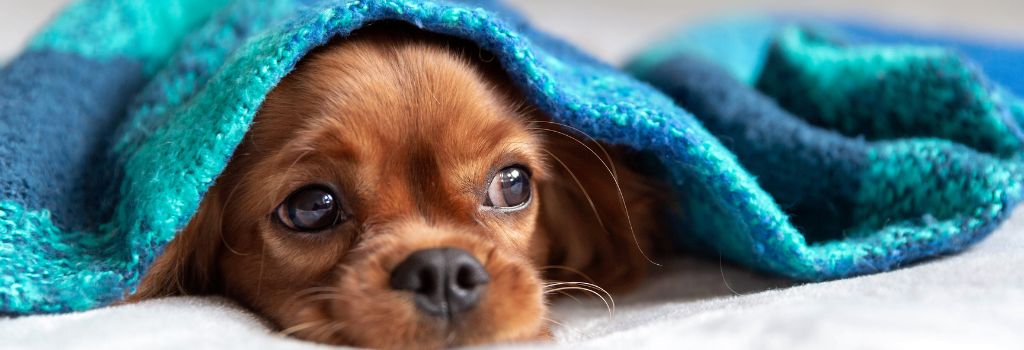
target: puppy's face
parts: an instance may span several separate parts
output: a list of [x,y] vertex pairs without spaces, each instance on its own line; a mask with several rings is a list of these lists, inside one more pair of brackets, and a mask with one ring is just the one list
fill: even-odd
[[[618,187],[632,194],[630,180],[614,188],[602,161],[578,152],[561,152],[573,142],[550,142],[533,122],[543,118],[523,111],[521,99],[511,92],[495,70],[474,64],[454,50],[430,41],[385,34],[360,34],[312,53],[268,95],[243,143],[185,231],[173,241],[145,278],[135,298],[169,294],[173,288],[186,293],[217,292],[234,298],[275,322],[287,334],[327,343],[390,348],[437,347],[540,338],[546,331],[542,267],[553,263],[568,270],[602,274],[597,279],[617,283],[643,275],[631,245],[646,245],[647,239],[622,244],[626,225],[619,207],[643,195],[619,196]],[[585,173],[567,181],[568,164],[592,164],[576,171]],[[560,171],[550,166],[556,157]]]
[[235,182],[225,239],[227,246],[237,253],[226,253],[221,263],[226,290],[269,315],[289,331],[308,339],[383,347],[436,346],[533,337],[541,331],[543,308],[539,279],[530,261],[546,255],[544,237],[535,233],[538,211],[534,182],[545,177],[540,139],[527,130],[526,117],[517,113],[511,101],[483,78],[481,72],[444,49],[422,43],[382,44],[358,39],[331,47],[308,58],[298,70],[287,77],[267,99],[241,153],[262,155],[238,159],[232,173],[245,174]]

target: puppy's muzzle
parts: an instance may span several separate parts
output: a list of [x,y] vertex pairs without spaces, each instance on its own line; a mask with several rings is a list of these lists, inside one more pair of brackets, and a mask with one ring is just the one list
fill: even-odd
[[420,311],[426,314],[451,320],[476,305],[490,279],[488,274],[479,261],[469,253],[461,249],[448,247],[419,250],[412,253],[391,272],[390,285],[392,289],[412,292],[414,301]]

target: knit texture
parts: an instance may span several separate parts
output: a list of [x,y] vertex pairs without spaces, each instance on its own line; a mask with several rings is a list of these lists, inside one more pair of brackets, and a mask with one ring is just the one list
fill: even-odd
[[[707,205],[707,198],[684,195],[685,212],[703,220],[700,228],[682,233],[692,244],[760,269],[802,279],[816,280],[889,270],[923,258],[960,250],[989,234],[1020,200],[1022,174],[1020,160],[1024,138],[1019,124],[1024,116],[1024,104],[991,80],[949,40],[942,46],[879,45],[871,43],[871,35],[895,42],[898,35],[845,23],[825,23],[774,18],[744,17],[723,20],[688,29],[659,42],[633,60],[626,69],[669,95],[735,154],[741,166],[757,179],[759,189],[734,188],[721,207]],[[749,207],[738,204],[759,190],[774,198],[774,205]],[[1009,86],[1017,86],[1024,76],[995,76]],[[1006,62],[1024,58],[1024,50],[1007,50]],[[1005,72],[1005,67],[995,64],[984,68]],[[965,44],[972,51],[981,52],[977,44]]]
[[730,66],[750,73],[747,80],[695,56],[668,49],[634,72],[669,93],[673,98],[530,27],[517,14],[489,1],[338,0],[334,1],[272,0],[82,0],[70,6],[33,40],[28,50],[0,70],[0,271],[0,314],[29,314],[81,310],[109,304],[130,293],[151,263],[194,213],[207,190],[225,166],[267,93],[311,49],[377,20],[402,20],[429,31],[469,39],[494,55],[531,102],[554,118],[607,142],[626,145],[651,154],[683,210],[674,237],[695,251],[722,256],[764,271],[800,279],[819,280],[882,271],[929,256],[959,250],[991,231],[1021,197],[1021,173],[1015,160],[1021,148],[1017,125],[1023,111],[1015,98],[993,86],[960,56],[915,49],[847,49],[798,29],[770,35],[776,44],[747,47],[749,55]]

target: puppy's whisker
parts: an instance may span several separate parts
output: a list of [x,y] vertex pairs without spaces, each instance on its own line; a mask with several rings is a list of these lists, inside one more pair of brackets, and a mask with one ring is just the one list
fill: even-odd
[[565,294],[569,291],[584,291],[594,295],[601,299],[605,304],[610,316],[614,313],[614,304],[604,297],[603,294],[591,289],[579,286],[566,286],[563,287],[552,289],[544,292],[545,295],[549,295],[553,293]]
[[183,257],[180,259],[175,260],[175,262],[177,273],[172,276],[175,278],[175,284],[178,289],[178,292],[183,295],[187,294],[186,289],[183,284],[183,280],[185,277],[185,271],[182,267],[184,263],[185,258]]
[[545,131],[550,132],[563,136],[572,140],[582,146],[590,152],[594,157],[598,159],[601,164],[613,177],[617,177],[616,172],[612,168],[612,164],[607,163],[605,158],[602,157],[588,145],[574,136],[565,132],[559,130],[547,128],[539,127],[528,127],[527,130],[541,131]]
[[[556,293],[558,294],[569,298],[572,299],[578,303],[582,303],[583,302],[571,294],[563,291],[556,291],[552,293]],[[543,293],[546,294],[551,294],[549,293]]]
[[580,144],[593,154],[602,164],[611,176],[617,191],[629,229],[636,247],[642,256],[650,263],[656,266],[662,266],[662,265],[653,261],[642,248],[640,244],[632,222],[627,203],[626,203],[622,189],[616,173],[609,164],[605,162],[603,158],[598,155],[594,150],[583,142],[569,134],[557,130],[541,128],[527,128],[530,130],[540,130],[552,132],[569,138]]
[[576,274],[582,277],[592,284],[596,282],[588,275],[577,269],[570,267],[562,265],[547,265],[539,268],[541,270],[558,269],[568,271]]
[[298,292],[289,297],[286,301],[286,303],[290,303],[299,304],[308,302],[309,300],[304,299],[315,295],[332,294],[339,294],[343,291],[339,288],[333,287],[311,287]]
[[510,110],[511,114],[518,115],[522,120],[526,120],[529,124],[530,122],[529,120],[534,118],[538,114],[542,114],[538,108],[528,101],[523,99],[517,101],[510,106]]
[[590,288],[601,291],[603,293],[610,295],[608,291],[598,285],[586,282],[552,282],[548,283],[542,283],[542,287],[549,288],[549,287],[570,286],[580,286]]
[[552,121],[536,120],[538,121],[532,121],[529,123],[541,123],[555,125],[559,127],[571,130],[585,137],[595,145],[603,154],[606,158],[611,169],[613,176],[618,177],[617,171],[614,166],[613,158],[603,145],[593,137],[587,133],[575,127],[565,124]]
[[287,328],[276,333],[283,336],[289,336],[293,335],[298,332],[315,327],[318,327],[327,322],[329,322],[325,319],[320,319],[322,320],[317,320],[298,324]]
[[594,290],[582,287],[583,286],[565,286],[544,291],[544,294],[549,294],[557,292],[564,291],[575,290],[584,291],[600,298],[605,305],[610,317],[614,316],[614,303],[612,300],[611,304],[608,299],[606,299],[604,295]]
[[325,327],[327,330],[326,336],[328,340],[337,336],[338,332],[339,332],[346,328],[347,325],[343,323],[337,322],[335,322],[329,326]]
[[735,296],[742,296],[745,294],[740,293],[733,288],[730,284],[727,278],[724,270],[722,254],[719,252],[719,267],[722,280],[727,289]]
[[341,300],[343,299],[343,295],[336,293],[321,293],[323,294],[318,294],[305,297],[302,300],[306,302],[322,301]]
[[483,227],[487,227],[487,225],[481,220],[477,217],[475,215],[472,219],[478,226]]
[[582,332],[579,331],[571,327],[569,327],[564,324],[547,317],[542,317],[542,320],[546,321],[553,324],[557,325],[561,328],[576,334],[578,336],[582,336]]
[[316,287],[311,287],[303,290],[295,294],[306,294],[310,293],[329,292],[340,292],[343,290],[337,287],[321,286]]
[[450,347],[455,343],[456,338],[456,334],[454,329],[450,330],[449,331],[445,341],[446,345]]
[[[221,210],[220,215],[221,215],[220,222],[223,223],[226,213],[228,213],[228,207],[238,190],[248,185],[248,183],[254,179],[253,177],[245,177],[240,181],[238,185],[234,186],[225,199],[221,206]],[[229,244],[224,236],[224,230],[218,230],[221,242],[227,250],[236,255],[242,256],[249,255],[235,249]]]
[[602,287],[596,284],[585,282],[568,282],[555,281],[547,283],[542,283],[542,287],[544,290],[548,290],[548,288],[564,286],[572,286],[581,287],[592,288],[602,293],[608,297],[611,301],[611,310],[614,311],[615,307],[615,303],[612,294]]
[[329,341],[335,334],[345,328],[346,325],[344,323],[334,322],[329,322],[316,327],[310,333],[311,338],[320,339],[325,342]]
[[279,193],[282,186],[283,187],[285,179],[287,178],[287,176],[297,163],[301,161],[304,158],[310,153],[315,150],[309,149],[300,154],[285,170],[279,180],[277,186]]
[[559,163],[569,174],[583,194],[594,214],[600,226],[607,234],[611,234],[605,225],[597,208],[590,195],[585,188],[582,183],[569,167],[559,158],[551,152],[546,150],[542,150]]

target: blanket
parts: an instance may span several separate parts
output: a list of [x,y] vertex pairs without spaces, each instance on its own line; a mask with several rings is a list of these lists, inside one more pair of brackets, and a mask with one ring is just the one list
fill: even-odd
[[[917,100],[871,119],[872,113],[845,100],[869,91],[854,83],[789,107],[822,115],[777,117],[785,112],[752,88],[709,68],[709,77],[723,77],[721,84],[709,84],[708,102],[751,112],[749,121],[723,111],[692,114],[676,104],[684,94],[670,91],[675,99],[528,26],[518,14],[489,1],[315,1],[83,0],[69,7],[37,36],[26,51],[0,70],[0,297],[0,314],[30,314],[88,309],[114,302],[130,291],[176,231],[185,225],[240,140],[264,96],[308,50],[378,20],[401,20],[430,31],[471,40],[492,53],[532,103],[556,119],[606,142],[626,145],[656,157],[660,174],[675,187],[674,196],[685,210],[672,236],[692,250],[722,256],[753,268],[793,278],[819,280],[882,271],[937,254],[957,251],[987,235],[1019,199],[1021,174],[1018,167],[1020,104],[958,55],[883,50],[876,56],[842,60],[843,52],[827,55],[829,42],[799,30],[786,31],[776,39],[780,64],[764,65],[805,75],[788,92],[784,79],[763,79],[756,88],[782,95],[813,91],[853,72],[863,82],[902,62],[915,67],[902,72],[931,72],[940,77],[933,92],[928,80],[914,80],[907,86],[873,85],[893,100]],[[923,135],[906,127],[919,125],[914,108],[924,108],[923,116],[965,123],[956,128],[937,122]],[[746,128],[742,135],[765,142],[731,141],[707,120],[720,120],[724,128]],[[833,55],[847,70],[810,65],[812,72],[799,72],[801,57],[811,63]],[[784,125],[778,132],[755,125],[771,121]],[[777,158],[751,163],[751,154]],[[805,172],[772,173],[771,166]],[[657,59],[648,61],[659,70],[667,66]],[[644,78],[643,67],[633,71]]]
[[[1021,146],[1024,135],[1019,124],[1024,116],[1024,105],[963,53],[991,52],[998,49],[964,43],[964,50],[957,50],[954,42],[921,46],[877,44],[872,38],[898,40],[898,35],[853,24],[817,22],[783,18],[739,17],[690,28],[655,45],[628,64],[628,70],[673,97],[678,104],[692,114],[731,151],[778,206],[761,207],[746,215],[785,225],[749,228],[755,251],[747,244],[719,244],[712,247],[730,258],[792,277],[814,279],[886,270],[927,256],[956,251],[986,236],[1019,199]],[[705,242],[723,239],[701,235],[736,231],[737,221],[709,222],[714,228],[691,231],[686,237]],[[1019,68],[1013,63],[1023,52],[1004,49],[999,61],[990,61],[985,68],[997,73]],[[1013,88],[1020,86],[1021,75],[1009,73],[994,76]],[[685,210],[700,217],[710,206],[696,202]]]

